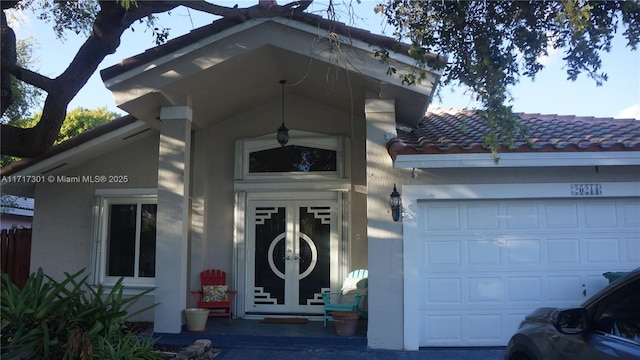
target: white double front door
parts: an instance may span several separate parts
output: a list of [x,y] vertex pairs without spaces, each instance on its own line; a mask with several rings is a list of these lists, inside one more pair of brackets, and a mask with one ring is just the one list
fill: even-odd
[[319,314],[323,312],[321,293],[328,290],[335,281],[332,277],[332,269],[337,269],[339,264],[338,205],[337,199],[311,199],[299,200],[249,199],[247,208],[246,227],[247,234],[246,275],[247,293],[245,299],[246,313],[265,314]]

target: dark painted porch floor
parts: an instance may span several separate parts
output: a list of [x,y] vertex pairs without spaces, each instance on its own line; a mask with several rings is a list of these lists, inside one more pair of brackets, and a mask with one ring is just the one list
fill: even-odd
[[325,329],[323,322],[311,320],[304,324],[261,323],[260,320],[233,319],[231,326],[224,318],[209,318],[204,332],[188,332],[185,325],[180,334],[153,333],[152,337],[158,339],[155,346],[171,348],[192,345],[198,339],[210,339],[214,348],[257,348],[270,349],[287,348],[291,349],[300,348],[308,349],[329,347],[362,350],[367,349],[366,327],[367,329],[367,320],[359,320],[358,327],[353,337],[337,336],[333,322],[329,322]]

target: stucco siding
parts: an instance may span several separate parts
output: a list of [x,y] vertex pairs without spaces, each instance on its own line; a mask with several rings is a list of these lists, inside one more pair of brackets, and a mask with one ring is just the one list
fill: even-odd
[[[58,173],[50,175],[57,177],[55,182],[38,184],[35,189],[36,202],[34,212],[31,264],[32,272],[41,266],[45,273],[57,279],[63,278],[63,272],[74,272],[84,268],[91,272],[93,212],[96,189],[119,188],[153,188],[157,187],[158,141],[156,136],[151,136],[105,155],[98,157],[73,168],[62,168]],[[59,176],[74,178],[83,175],[88,176],[126,175],[129,180],[124,183],[58,182]]]
[[[204,206],[205,222],[204,226],[205,240],[198,244],[192,244],[192,255],[201,250],[204,255],[201,267],[216,267],[229,271],[233,268],[233,212],[235,204],[234,189],[235,139],[251,138],[273,133],[279,127],[281,119],[281,105],[279,99],[275,101],[248,111],[210,128],[204,132],[196,134],[196,144],[202,136],[206,149],[205,154],[196,153],[194,163],[194,171],[204,176],[194,177],[194,188],[202,188],[203,195],[206,199]],[[285,119],[288,129],[332,135],[350,136],[351,130],[350,119],[348,114],[337,109],[328,107],[305,98],[290,96],[287,100]],[[352,163],[353,171],[364,174],[363,155],[359,154]],[[360,216],[360,225],[361,239],[366,238],[363,230],[364,218]],[[357,252],[362,256],[362,245],[358,245]],[[196,269],[192,269],[192,279],[197,275]],[[367,262],[358,261],[359,265]],[[362,199],[355,199],[361,203]],[[201,246],[200,250],[194,247]],[[206,166],[205,170],[200,168]]]
[[395,131],[395,105],[393,100],[370,99],[367,104],[366,151],[367,173],[367,220],[369,267],[369,282],[368,299],[369,311],[368,334],[368,346],[372,348],[391,349],[402,349],[403,344],[402,297],[403,290],[402,277],[402,223],[392,221],[388,200],[394,183],[400,184],[397,177],[400,173],[393,170],[391,160],[386,151],[386,134]]

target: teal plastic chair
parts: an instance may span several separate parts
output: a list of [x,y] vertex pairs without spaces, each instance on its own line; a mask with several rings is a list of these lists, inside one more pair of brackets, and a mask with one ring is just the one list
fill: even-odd
[[332,319],[331,314],[333,312],[355,311],[360,312],[362,317],[366,318],[367,313],[359,308],[362,300],[367,296],[368,282],[368,270],[364,269],[358,269],[349,273],[342,286],[341,292],[327,292],[322,294],[324,305],[324,326],[327,326],[328,321]]

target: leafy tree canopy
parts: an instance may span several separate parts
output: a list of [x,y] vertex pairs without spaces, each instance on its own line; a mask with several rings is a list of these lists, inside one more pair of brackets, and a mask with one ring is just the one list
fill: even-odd
[[[53,144],[58,144],[71,138],[83,132],[108,122],[120,116],[117,112],[108,111],[106,107],[102,107],[91,110],[79,107],[68,112],[57,137]],[[9,121],[8,124],[20,128],[31,128],[37,125],[42,117],[42,111],[29,118],[21,118]],[[0,166],[5,166],[18,159],[7,155],[2,155]]]
[[[8,123],[22,118],[31,116],[32,110],[38,108],[42,97],[42,93],[39,89],[24,82],[16,81],[12,81],[10,85],[13,98],[13,103],[2,115],[0,123]],[[33,50],[37,43],[35,38],[31,37],[26,40],[16,40],[16,49],[17,63],[24,67],[33,67],[35,61],[33,58]]]
[[[448,56],[448,63],[444,69],[443,84],[460,83],[471,89],[480,103],[485,107],[489,131],[485,138],[485,145],[496,151],[503,145],[510,146],[514,137],[527,131],[518,125],[509,105],[510,96],[509,88],[518,82],[521,76],[533,78],[544,67],[540,59],[548,54],[549,49],[563,49],[568,80],[576,80],[579,74],[586,73],[598,85],[607,80],[607,74],[602,69],[600,53],[610,51],[612,38],[620,29],[629,47],[635,51],[640,40],[640,5],[637,0],[629,1],[593,1],[575,0],[553,1],[445,1],[389,0],[376,6],[375,11],[383,13],[394,28],[396,38],[412,43],[410,54],[423,66],[429,65],[425,53],[430,52]],[[414,78],[420,75],[411,74]]]

